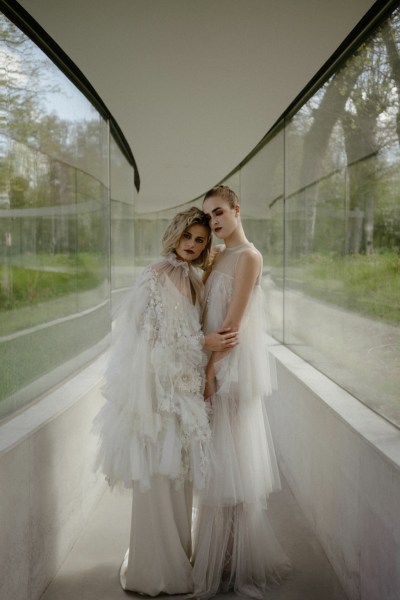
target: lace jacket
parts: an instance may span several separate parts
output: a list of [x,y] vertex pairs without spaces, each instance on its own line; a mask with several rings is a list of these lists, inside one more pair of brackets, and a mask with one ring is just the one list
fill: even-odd
[[102,392],[106,402],[94,422],[94,429],[99,435],[99,447],[96,466],[102,470],[111,486],[121,482],[127,487],[132,487],[132,481],[139,481],[143,490],[151,488],[151,477],[156,474],[163,474],[174,480],[178,488],[186,480],[192,480],[197,488],[203,487],[210,434],[207,411],[203,398],[205,355],[202,349],[203,337],[200,326],[201,282],[192,266],[171,254],[146,268],[126,296],[118,309],[113,330],[113,340]]

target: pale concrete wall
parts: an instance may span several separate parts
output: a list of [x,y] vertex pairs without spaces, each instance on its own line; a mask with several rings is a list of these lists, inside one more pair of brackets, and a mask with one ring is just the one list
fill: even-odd
[[102,402],[99,387],[104,360],[101,358],[62,386],[0,427],[0,598],[6,600],[37,600],[58,570],[106,487],[104,479],[93,473],[92,468],[96,439],[90,432],[92,421]]
[[282,346],[276,346],[273,350],[277,360],[279,391],[269,402],[270,420],[281,468],[351,600],[397,600],[400,596],[400,431],[381,418],[327,378]]

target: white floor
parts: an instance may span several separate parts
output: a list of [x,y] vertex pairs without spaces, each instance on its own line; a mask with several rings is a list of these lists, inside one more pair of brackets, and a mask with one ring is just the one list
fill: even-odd
[[[125,592],[120,588],[118,576],[119,567],[128,544],[130,519],[130,496],[107,491],[94,511],[89,522],[56,577],[43,595],[41,600],[125,600],[131,597],[144,598],[140,595]],[[303,515],[288,486],[284,483],[283,491],[272,496],[270,500],[270,514],[277,534],[294,567],[293,577],[278,589],[271,591],[268,597],[272,600],[346,600],[346,597],[321,547],[307,525]],[[233,600],[235,594],[225,594],[216,597],[221,600]],[[173,598],[185,598],[177,596]]]

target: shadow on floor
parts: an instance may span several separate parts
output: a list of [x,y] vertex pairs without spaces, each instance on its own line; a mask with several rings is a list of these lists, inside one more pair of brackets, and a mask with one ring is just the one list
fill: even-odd
[[[119,570],[129,539],[131,500],[128,494],[121,495],[107,491],[94,511],[91,519],[57,575],[40,600],[116,600],[145,597],[139,594],[123,592],[119,582]],[[283,490],[271,496],[269,507],[270,516],[278,538],[292,562],[294,569],[293,576],[278,588],[270,591],[267,598],[273,600],[346,600],[346,596],[334,572],[319,543],[308,526],[302,513],[287,484],[283,480]],[[231,600],[238,598],[233,593],[217,595],[216,600]],[[183,595],[160,597],[171,599],[184,599]]]

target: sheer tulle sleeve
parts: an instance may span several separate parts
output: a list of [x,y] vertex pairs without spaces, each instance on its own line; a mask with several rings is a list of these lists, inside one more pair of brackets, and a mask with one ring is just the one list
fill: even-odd
[[204,357],[198,310],[191,302],[189,271],[166,260],[147,268],[117,310],[109,363],[105,376],[106,382],[102,391],[106,401],[94,423],[95,430],[99,435],[99,450],[96,466],[102,470],[111,485],[121,482],[130,488],[133,480],[140,481],[142,489],[149,489],[153,474],[162,474],[176,480],[178,486],[186,479],[192,479],[197,487],[202,488],[208,453],[209,425],[202,394],[204,383]]

